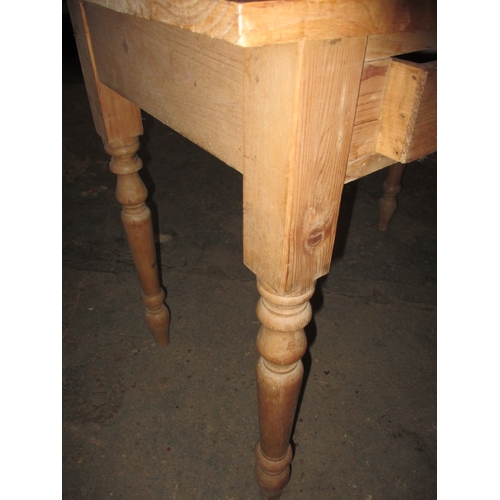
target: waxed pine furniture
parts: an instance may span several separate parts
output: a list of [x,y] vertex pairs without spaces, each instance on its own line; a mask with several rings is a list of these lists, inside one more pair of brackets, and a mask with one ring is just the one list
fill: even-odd
[[312,317],[310,301],[317,279],[329,272],[343,184],[382,168],[410,161],[436,150],[436,63],[401,60],[397,56],[436,48],[436,0],[329,0],[305,1],[149,0],[68,0],[95,128],[111,158],[110,170],[117,175],[116,196],[122,207],[122,219],[142,287],[147,323],[159,347],[168,344],[169,315],[159,277],[150,212],[145,202],[147,193],[138,173],[142,165],[137,153],[142,130],[141,108],[243,174],[243,263],[255,273],[260,296],[256,311],[261,324],[257,337],[257,374],[260,438],[255,448],[257,482],[265,499],[278,498],[289,479],[292,454],[290,439],[303,374],[302,357],[307,347],[304,329]]

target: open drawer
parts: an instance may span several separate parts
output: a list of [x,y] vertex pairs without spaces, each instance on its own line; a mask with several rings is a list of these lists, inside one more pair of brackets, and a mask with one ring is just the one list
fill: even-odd
[[407,163],[436,151],[437,147],[437,64],[435,54],[427,54],[417,53],[413,55],[409,55],[392,59],[388,74],[382,108],[380,125],[376,148],[376,152],[402,163]]

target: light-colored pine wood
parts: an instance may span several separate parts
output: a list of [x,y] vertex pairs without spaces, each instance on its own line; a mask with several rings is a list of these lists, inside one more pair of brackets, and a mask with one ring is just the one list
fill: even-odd
[[349,38],[340,40],[303,42],[255,48],[249,51],[245,74],[244,215],[244,260],[246,265],[278,293],[289,294],[301,289],[329,271],[340,198],[345,174],[365,49],[365,38]]
[[363,70],[357,105],[350,150],[348,162],[352,163],[358,159],[374,153],[375,151],[379,129],[385,88],[388,70],[391,62],[390,57],[383,60],[365,63]]
[[[256,477],[266,499],[277,499],[289,479],[292,454],[290,438],[303,371],[300,359],[306,348],[304,329],[311,317],[310,299],[317,279],[329,271],[343,184],[397,161],[376,151],[387,98],[390,56],[435,46],[436,0],[286,0],[246,1],[208,0],[87,0],[70,0],[84,20],[87,9],[89,30],[84,23],[77,38],[96,125],[112,158],[111,169],[118,174],[117,196],[123,207],[122,217],[140,277],[151,329],[161,335],[169,321],[157,275],[149,211],[145,205],[146,192],[138,177],[137,137],[142,131],[139,106],[243,173],[244,263],[256,274],[260,298],[256,312],[262,324],[256,341],[260,356],[257,366],[260,438],[256,448]],[[431,109],[432,101],[424,89],[419,96],[421,113],[412,122],[415,137],[430,128],[425,116]],[[418,141],[408,147],[410,153],[417,151]]]
[[263,282],[258,281],[258,288],[261,295],[257,308],[257,315],[262,325],[257,336],[257,346],[260,356],[257,365],[257,378],[260,438],[255,448],[256,464],[255,468],[257,481],[265,499],[278,499],[290,476],[290,464],[293,456],[290,440],[303,374],[303,365],[301,359],[307,349],[307,341],[304,329],[312,317],[312,310],[309,300],[314,292],[314,285],[299,295],[287,296],[279,296]]
[[142,287],[142,298],[146,308],[146,320],[158,346],[165,346],[168,342],[168,335],[170,315],[164,303],[165,294],[160,285],[150,210],[145,203],[147,191],[138,173],[143,164],[136,154],[139,148],[138,136],[143,132],[140,110],[137,106],[101,83],[95,63],[92,40],[89,35],[86,13],[80,0],[67,0],[74,30],[81,64],[96,129],[105,144],[105,148],[112,158],[109,169],[117,175],[117,185],[116,196],[122,207],[122,220]]
[[139,147],[139,141],[135,138],[123,138],[118,142],[110,142],[104,147],[112,158],[110,166],[111,171],[117,175],[116,197],[122,208],[121,218],[142,288],[142,300],[146,308],[146,321],[158,346],[166,346],[168,342],[168,334],[170,318],[169,312],[164,303],[165,293],[160,286],[159,274],[150,209],[145,202],[147,198],[147,190],[138,173],[143,164],[136,154]]
[[[92,22],[93,38],[98,46],[96,58],[102,80],[110,87],[118,90],[142,108],[239,171],[243,172],[243,70],[245,53],[243,49],[217,40],[207,39],[161,23],[152,23],[136,17],[122,15],[95,5],[87,5]],[[385,85],[390,58],[367,61],[364,68],[349,157],[349,165],[354,164],[376,152]],[[374,36],[369,36],[366,57],[377,57],[395,51],[434,45],[431,31]],[[145,46],[150,55],[144,58]],[[144,88],[144,79],[151,84]]]
[[437,33],[435,28],[425,31],[393,33],[369,36],[367,46],[365,57],[366,62],[414,52],[426,50],[437,50]]
[[[143,134],[142,120],[139,107],[125,99],[102,84],[97,75],[92,43],[90,37],[86,14],[81,1],[69,0],[68,7],[71,18],[88,97],[96,130],[105,143],[114,141],[124,137],[135,137]],[[106,109],[106,113],[101,112],[104,106]]]
[[413,126],[412,139],[406,155],[402,160],[407,163],[436,151],[437,147],[437,69],[436,64],[430,64],[425,70],[426,74],[425,85],[422,81],[423,89],[423,93],[421,95],[415,122]]
[[257,368],[259,407],[260,440],[256,448],[256,477],[266,499],[278,498],[289,477],[289,465],[292,457],[290,437],[303,371],[300,359],[307,347],[303,329],[311,316],[309,300],[313,292],[316,279],[329,271],[341,195],[343,187],[366,42],[366,38],[348,38],[343,40],[301,42],[254,48],[248,51],[245,73],[244,214],[244,262],[257,276],[261,298],[257,311],[262,326],[259,332],[257,345],[261,356]]
[[374,153],[358,159],[348,164],[345,179],[345,183],[348,183],[382,169],[394,163],[394,160],[378,153]]
[[87,10],[99,76],[103,83],[116,90],[167,125],[213,154],[229,165],[241,172],[243,168],[243,79],[244,49],[222,41],[195,34],[157,22],[149,22],[136,17],[124,15],[89,3]]
[[389,72],[386,88],[376,151],[396,161],[407,163],[436,150],[437,142],[437,118],[436,93],[437,65],[436,61],[422,64],[393,59]]
[[89,2],[101,5],[117,11],[183,28],[190,31],[229,41],[234,44],[247,47],[309,39],[318,39],[377,34],[390,34],[404,32],[429,30],[436,27],[436,0],[323,0],[309,1],[287,0],[249,1],[244,2],[221,0],[89,0]]

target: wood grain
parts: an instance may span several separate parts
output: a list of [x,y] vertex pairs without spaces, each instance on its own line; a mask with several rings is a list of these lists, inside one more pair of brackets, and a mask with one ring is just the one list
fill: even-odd
[[127,14],[176,26],[197,33],[201,33],[245,47],[310,39],[318,39],[379,34],[389,34],[410,31],[425,31],[436,27],[436,0],[317,0],[313,2],[300,0],[238,1],[216,0],[88,0],[91,2]]
[[219,40],[195,34],[157,22],[150,22],[131,16],[123,15],[103,7],[87,4],[87,14],[94,48],[96,65],[101,79],[106,85],[115,90],[167,125],[213,154],[237,170],[243,171],[243,83],[244,49]]
[[373,35],[368,38],[367,48],[365,56],[365,61],[373,61],[378,59],[382,59],[398,55],[427,50],[437,50],[437,30],[435,28],[426,31],[408,32],[394,33],[377,35]]
[[351,163],[363,157],[374,153],[376,146],[378,135],[387,75],[391,61],[390,57],[379,61],[369,62],[364,64],[356,111],[348,162]]
[[138,172],[142,167],[142,163],[137,154],[139,147],[138,137],[143,131],[140,109],[135,105],[102,83],[95,62],[93,41],[89,35],[88,19],[81,0],[69,0],[68,5],[71,17],[87,91],[97,132],[101,135],[106,150],[111,156],[110,170],[117,175],[116,197],[122,206],[122,220],[142,288],[142,299],[146,309],[146,320],[158,346],[167,346],[170,316],[164,303],[165,294],[160,285],[158,265],[154,241],[151,211],[146,204],[147,190]]
[[365,38],[348,38],[339,40],[302,42],[256,48],[249,51],[245,74],[244,215],[244,262],[261,279],[280,294],[290,294],[309,286],[318,278],[329,271],[341,193],[345,176],[366,40]]
[[431,125],[425,116],[432,111],[435,86],[427,80],[432,71],[427,71],[424,78],[390,80],[393,63],[390,56],[435,45],[436,0],[279,0],[269,1],[175,0],[70,0],[76,20],[77,39],[96,125],[112,157],[111,168],[118,176],[117,197],[122,205],[122,218],[142,285],[147,319],[159,345],[168,341],[168,313],[159,284],[150,212],[145,203],[147,193],[138,173],[142,164],[136,154],[139,144],[136,136],[142,132],[139,106],[180,133],[243,173],[243,218],[244,262],[257,276],[260,298],[256,312],[261,324],[257,340],[260,357],[257,367],[260,439],[256,447],[256,477],[265,499],[277,499],[289,479],[292,454],[290,439],[303,373],[301,358],[308,346],[304,328],[312,316],[311,299],[317,279],[329,272],[343,184],[396,161],[378,150],[381,136],[386,140],[392,127],[385,127],[385,111],[407,105],[413,137],[421,136],[422,141],[403,141],[410,156],[416,153]]
[[378,153],[372,153],[349,163],[347,167],[345,179],[345,183],[348,183],[382,169],[394,163],[394,160]]
[[[97,71],[92,44],[89,31],[87,17],[81,1],[77,0],[68,0],[68,7],[71,16],[74,33],[88,97],[96,130],[105,143],[116,141],[124,137],[135,137],[143,133],[142,120],[139,108],[109,88],[102,84]],[[106,114],[101,110],[106,108]]]
[[257,365],[257,389],[258,394],[260,439],[255,448],[256,461],[255,474],[264,498],[274,500],[278,498],[290,477],[290,465],[293,455],[290,441],[297,404],[304,371],[301,359],[307,349],[307,340],[304,329],[312,317],[312,308],[309,300],[314,292],[314,286],[300,295],[284,297],[276,293],[263,282],[257,281],[258,289],[261,296],[257,306],[257,315],[261,323],[257,339],[257,346],[260,356]]
[[413,128],[412,140],[406,154],[403,158],[404,162],[407,163],[433,152],[437,149],[437,67],[431,64],[426,71],[425,85],[423,83],[423,90],[418,106],[418,110]]
[[436,150],[437,142],[437,130],[436,109],[437,61],[421,64],[393,59],[388,76],[376,151],[396,161],[407,163]]

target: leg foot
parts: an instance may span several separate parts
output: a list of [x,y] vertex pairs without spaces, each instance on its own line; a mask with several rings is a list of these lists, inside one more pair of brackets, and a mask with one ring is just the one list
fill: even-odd
[[168,345],[169,335],[170,313],[164,302],[165,300],[165,293],[161,287],[156,295],[145,295],[143,292],[142,301],[146,307],[146,311],[145,315],[148,326],[153,335],[156,345],[162,347]]

